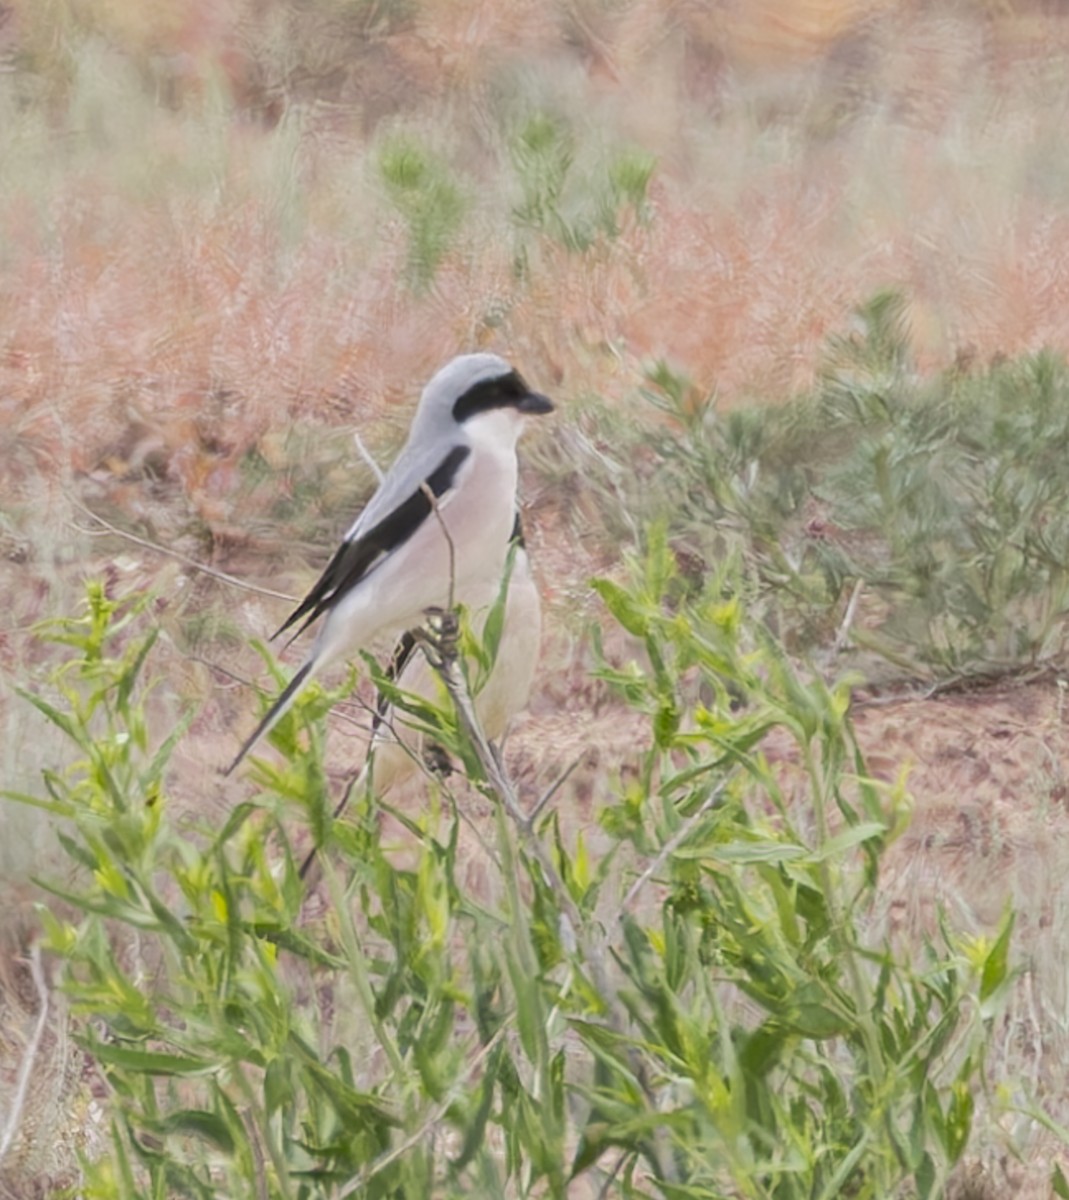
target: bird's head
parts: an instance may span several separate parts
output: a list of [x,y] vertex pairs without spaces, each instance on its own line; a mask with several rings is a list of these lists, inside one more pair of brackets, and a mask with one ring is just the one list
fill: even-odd
[[493,354],[481,353],[457,356],[433,376],[423,391],[416,419],[419,423],[443,427],[450,422],[464,429],[486,421],[492,413],[496,425],[519,436],[527,417],[553,412],[554,404],[545,396],[532,390],[519,373],[505,360]]

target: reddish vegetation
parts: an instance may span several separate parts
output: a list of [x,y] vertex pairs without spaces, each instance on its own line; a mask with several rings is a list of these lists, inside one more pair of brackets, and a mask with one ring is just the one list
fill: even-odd
[[[1069,344],[1067,228],[1057,177],[1042,144],[1058,145],[1060,88],[1041,73],[1065,42],[1061,21],[1046,20],[1040,61],[1035,18],[931,16],[876,2],[727,5],[713,18],[702,5],[682,5],[670,22],[661,4],[635,4],[616,19],[577,5],[570,26],[533,5],[428,4],[398,28],[349,36],[369,59],[388,58],[408,88],[402,104],[425,128],[439,103],[486,120],[481,93],[501,70],[581,71],[580,93],[613,133],[658,155],[648,225],[625,216],[620,236],[581,256],[543,244],[525,280],[516,280],[506,239],[467,231],[447,258],[430,293],[416,298],[405,288],[403,226],[371,212],[382,200],[364,188],[350,213],[338,178],[369,149],[368,106],[307,108],[307,93],[356,86],[328,61],[321,76],[292,75],[271,61],[244,5],[118,4],[79,18],[98,32],[96,68],[165,73],[175,109],[152,109],[138,122],[122,112],[130,96],[92,95],[67,116],[61,106],[70,66],[46,45],[32,5],[17,5],[13,34],[56,95],[50,135],[26,157],[26,180],[8,182],[1,203],[10,246],[3,265],[3,407],[22,444],[83,470],[137,418],[160,424],[162,440],[187,447],[173,467],[191,493],[203,486],[179,411],[191,409],[239,454],[285,414],[349,422],[356,406],[402,394],[456,347],[487,341],[508,348],[564,391],[626,392],[642,358],[665,355],[727,400],[784,394],[808,382],[828,333],[842,330],[857,300],[893,283],[911,297],[915,341],[924,366]],[[459,161],[474,187],[506,184],[507,166],[492,145],[461,131]],[[279,165],[279,126],[252,117],[282,103],[305,103],[300,146]],[[228,82],[233,114],[208,133],[197,125],[206,82],[220,66]],[[222,431],[202,399],[219,388],[235,394]],[[94,118],[103,123],[99,147],[64,150]],[[220,156],[192,186],[181,172],[204,153]],[[1049,91],[1050,117],[1031,98],[1040,86]],[[624,356],[615,381],[605,347]]]
[[[244,575],[277,578],[296,564],[272,528],[271,505],[295,486],[292,429],[319,455],[331,430],[374,429],[388,443],[394,405],[402,423],[418,382],[459,348],[501,348],[564,402],[590,394],[626,406],[649,359],[665,356],[725,404],[786,397],[811,381],[828,335],[845,331],[857,302],[890,285],[909,297],[916,354],[922,370],[1049,347],[1069,352],[1069,224],[1063,163],[1069,21],[1023,4],[926,5],[874,0],[743,0],[547,5],[539,0],[423,0],[407,20],[354,26],[324,1],[319,26],[277,0],[74,2],[58,34],[52,5],[12,0],[0,38],[34,100],[3,137],[16,166],[0,184],[5,247],[0,263],[0,518],[0,592],[6,601],[0,667],[13,673],[33,667],[27,624],[77,600],[77,576],[123,554],[128,580],[159,586],[261,633],[275,611],[198,580],[141,548],[71,534],[65,489],[155,540]],[[860,732],[877,769],[911,760],[919,816],[894,865],[907,890],[952,866],[962,904],[982,924],[1043,855],[1042,836],[1065,825],[1063,689],[1047,680],[999,696],[913,703],[860,713]],[[644,219],[624,209],[618,234],[576,254],[546,236],[529,235],[527,271],[516,272],[510,165],[491,120],[500,80],[540,80],[540,95],[658,158]],[[620,717],[590,716],[581,657],[562,632],[604,547],[578,541],[561,497],[532,473],[535,554],[552,603],[545,681],[519,736],[518,761],[530,772],[545,743],[608,746],[590,772],[605,777]],[[407,234],[369,164],[382,131],[400,118],[449,151],[474,206],[429,289],[416,295],[406,281]],[[195,663],[172,664],[188,692],[215,695],[229,718],[248,709],[247,693],[229,694]],[[320,496],[330,530],[345,525],[356,485],[328,479]],[[251,495],[241,463],[254,448],[272,473]],[[178,790],[201,796],[206,757],[200,745]],[[193,730],[216,750],[220,710]],[[588,812],[590,777],[576,780],[576,811]],[[283,533],[314,554],[307,528],[296,523]]]

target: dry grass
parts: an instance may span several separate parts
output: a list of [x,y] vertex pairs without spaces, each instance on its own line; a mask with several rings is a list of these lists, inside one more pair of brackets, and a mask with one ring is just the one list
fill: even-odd
[[[1016,936],[1021,977],[1006,1013],[993,1032],[991,1060],[1007,1095],[1024,1104],[1037,1103],[1064,1124],[1067,1115],[1056,1066],[1067,1055],[1066,910],[1069,901],[1063,865],[1069,852],[1069,813],[1065,775],[1069,744],[1064,680],[1050,677],[986,692],[866,708],[858,713],[859,738],[874,772],[894,776],[906,764],[916,807],[912,825],[888,857],[884,881],[889,927],[898,935],[915,941],[932,928],[940,904],[956,928],[980,934],[990,930],[1008,903],[1019,913]],[[963,1184],[959,1196],[1047,1196],[1052,1162],[1067,1163],[1066,1146],[1027,1119],[980,1110],[975,1159],[964,1165],[963,1180],[972,1173],[972,1193]],[[1024,1155],[1020,1161],[1005,1148],[1016,1146]]]
[[[55,753],[9,690],[41,670],[28,626],[72,605],[81,575],[108,567],[118,586],[156,585],[168,599],[160,661],[179,694],[207,702],[174,789],[188,804],[227,805],[210,772],[250,699],[185,654],[266,626],[278,604],[229,590],[137,545],[91,537],[73,496],[152,540],[234,573],[293,589],[369,486],[346,439],[351,426],[388,454],[420,382],[458,348],[497,347],[565,403],[548,445],[532,447],[525,485],[552,625],[541,687],[515,747],[524,774],[541,771],[546,741],[604,748],[571,793],[577,820],[589,817],[594,792],[627,761],[613,713],[593,713],[579,619],[592,610],[582,581],[613,558],[577,465],[600,449],[569,431],[569,408],[594,395],[632,415],[644,362],[665,356],[726,405],[788,396],[811,379],[828,334],[844,332],[857,302],[891,284],[909,296],[916,354],[923,370],[1049,347],[1069,352],[1069,175],[1062,152],[1069,99],[1069,20],[1022,4],[639,0],[627,5],[436,0],[405,6],[323,0],[316,6],[72,0],[48,5],[15,0],[1,25],[0,214],[7,235],[0,253],[0,595],[0,700],[6,785],[25,790]],[[1060,877],[1065,818],[1064,689],[1047,681],[1006,696],[900,707],[860,717],[876,766],[913,758],[918,818],[895,867],[904,893],[927,897],[944,888],[982,928],[1008,892],[1020,903],[1031,967],[1004,1043],[1007,1070],[1036,1089],[1055,1088],[1066,1048]],[[657,163],[643,213],[621,207],[616,228],[580,253],[514,220],[519,185],[507,145],[513,121],[536,108],[568,119],[578,164],[591,171],[619,146],[652,153]],[[402,129],[439,149],[463,194],[467,213],[429,288],[410,287],[408,232],[378,173],[383,139]],[[21,881],[40,864],[48,830],[8,811],[3,877]],[[1039,1157],[1050,1151],[1025,1127],[1003,1131]],[[254,661],[228,649],[228,666],[251,675]],[[1025,1168],[1015,1194],[1045,1194]],[[579,212],[592,185],[579,181],[568,201]]]

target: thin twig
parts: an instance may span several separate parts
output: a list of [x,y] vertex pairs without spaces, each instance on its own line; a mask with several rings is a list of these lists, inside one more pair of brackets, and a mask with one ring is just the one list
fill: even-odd
[[263,596],[295,603],[297,598],[289,594],[258,586],[208,566],[175,549],[163,546],[118,527],[91,510],[75,496],[68,494],[68,499],[101,526],[101,530],[86,529],[74,523],[73,528],[90,537],[113,535],[124,539],[166,557],[170,557],[182,562],[193,569],[210,577],[238,588]]
[[38,1015],[34,1031],[19,1067],[15,1092],[10,1111],[5,1121],[0,1144],[0,1163],[2,1163],[18,1131],[38,1053],[49,1014],[48,991],[42,968],[40,945],[35,942],[30,949],[29,962],[31,977],[36,988],[39,1004]]
[[[491,788],[520,832],[526,847],[538,861],[548,885],[557,897],[567,919],[572,925],[578,938],[583,921],[579,910],[559,875],[550,855],[531,829],[528,816],[523,810],[513,785],[488,740],[475,712],[471,694],[459,665],[459,654],[456,642],[459,623],[456,614],[450,611],[428,613],[432,636],[421,636],[421,644],[430,664],[442,679],[452,699],[462,726],[473,747]],[[601,956],[593,947],[584,946],[598,987],[607,995],[611,988]]]
[[455,543],[445,522],[439,505],[438,498],[428,484],[424,482],[421,486],[422,491],[428,499],[435,516],[446,540],[449,554],[449,587],[446,608],[451,611],[454,607],[456,578],[456,560]]
[[[434,1108],[420,1127],[407,1138],[387,1153],[373,1162],[355,1178],[349,1181],[337,1194],[337,1200],[343,1200],[366,1186],[368,1182],[416,1145],[432,1130],[456,1099],[455,1093],[450,1093]],[[489,1041],[485,1043],[471,1061],[460,1082],[466,1082],[504,1036],[505,1028],[501,1027]]]
[[[459,621],[455,611],[433,611],[428,611],[428,632],[420,631],[421,646],[431,666],[441,678],[454,704],[460,724],[474,749],[489,785],[513,823],[527,852],[538,862],[545,882],[560,908],[563,923],[583,959],[595,989],[604,1002],[606,1023],[622,1040],[630,1039],[629,1025],[606,966],[603,951],[588,934],[586,922],[558,871],[550,853],[534,832],[528,814],[523,811],[514,786],[489,742],[476,715],[469,687],[460,666],[458,645]],[[632,1069],[651,1107],[656,1108],[657,1096],[647,1077],[645,1066],[635,1049],[630,1055]],[[669,1151],[655,1138],[660,1169],[665,1179],[674,1179],[675,1172]]]
[[527,824],[532,828],[545,807],[571,775],[583,759],[583,755],[578,755],[569,765],[545,791],[539,798],[526,818]]
[[[361,732],[370,735],[372,728],[361,717],[351,714],[347,709],[350,705],[362,710],[374,719],[376,713],[371,704],[354,694],[351,695],[332,707],[328,715],[332,720],[337,719],[352,726]],[[223,665],[190,652],[187,656],[189,661],[206,667],[215,673],[245,688],[253,689],[258,687],[252,680],[231,670]]]
[[377,483],[381,485],[384,478],[383,472],[361,438],[358,432],[354,430],[353,437],[355,443],[358,451],[366,464],[375,476]]
[[610,1193],[609,1189],[612,1187],[618,1174],[632,1152],[629,1151],[623,1151],[611,1169],[606,1175],[606,1178],[602,1186],[599,1190],[597,1200],[606,1200]]
[[845,614],[834,641],[834,649],[837,654],[845,650],[849,641],[850,631],[854,622],[860,598],[864,588],[864,580],[859,578],[855,583],[846,610]]
[[[312,870],[317,865],[319,847],[314,846],[307,854],[298,871],[298,876],[304,883],[307,895],[317,886],[321,876],[321,870]],[[370,765],[368,760],[361,770],[352,774],[332,814],[332,820],[337,820],[348,804],[351,796],[356,789],[363,784],[367,777]]]
[[255,686],[253,681],[235,672],[223,665],[212,661],[194,653],[187,653],[188,661],[207,667],[213,672],[223,676],[233,683],[246,688],[251,688]]
[[920,681],[900,685],[897,690],[880,695],[853,698],[850,705],[853,711],[874,707],[885,707],[901,703],[923,702],[947,695],[988,693],[1005,686],[1027,686],[1042,681],[1058,681],[1063,674],[1055,664],[1044,662],[1017,666],[996,664],[987,672],[959,673],[933,681]]
[[621,903],[618,920],[622,920],[639,892],[660,868],[671,854],[685,841],[699,821],[720,797],[728,781],[724,780],[713,790],[699,808],[662,847],[658,855],[635,881]]

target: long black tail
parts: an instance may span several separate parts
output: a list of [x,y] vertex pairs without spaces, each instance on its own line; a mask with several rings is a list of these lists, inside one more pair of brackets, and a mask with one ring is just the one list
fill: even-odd
[[309,659],[297,672],[251,734],[242,745],[237,755],[223,773],[228,777],[236,768],[261,737],[271,728],[290,706],[299,691],[308,680],[315,664],[314,659]]

